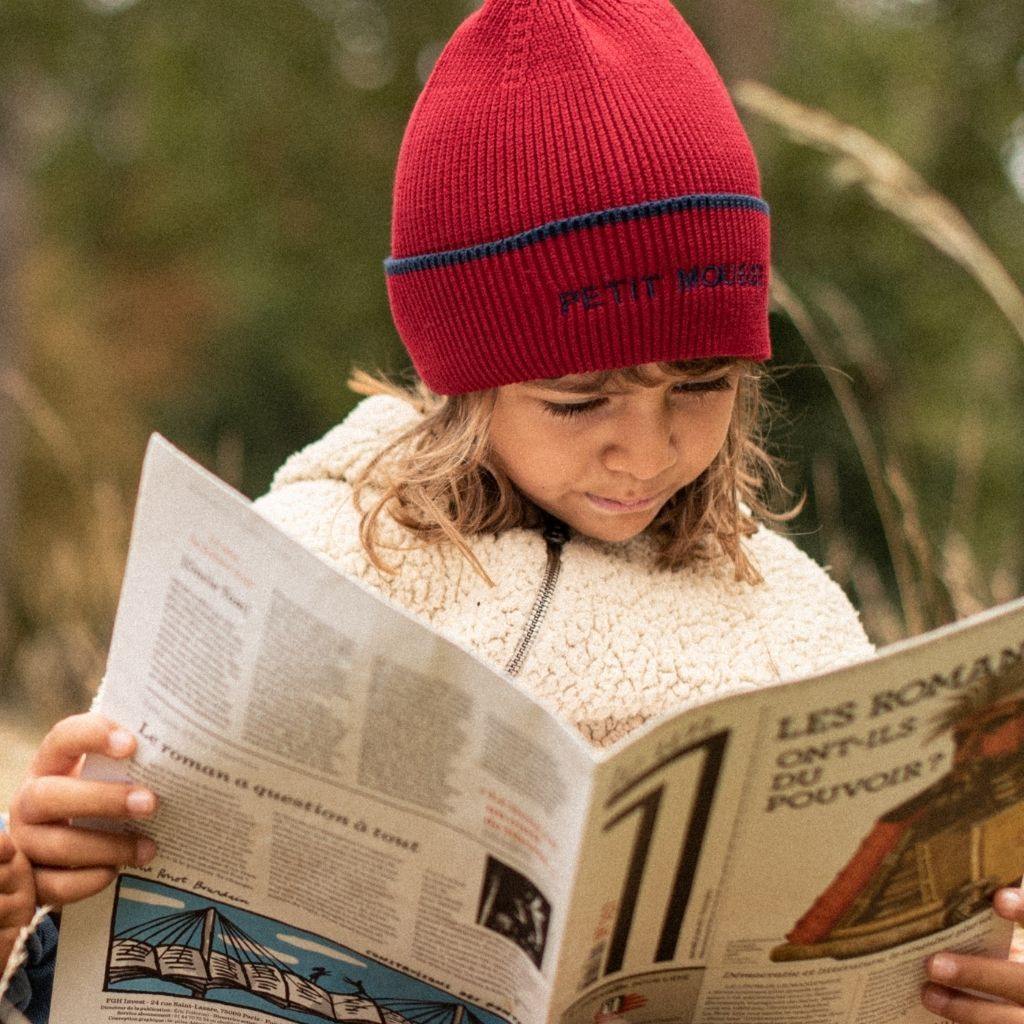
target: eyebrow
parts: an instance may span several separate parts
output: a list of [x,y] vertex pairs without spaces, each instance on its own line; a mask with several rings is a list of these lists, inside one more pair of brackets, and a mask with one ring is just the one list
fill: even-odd
[[590,393],[613,394],[622,394],[626,392],[621,389],[611,389],[602,387],[599,380],[582,378],[576,379],[569,378],[565,379],[554,379],[549,381],[541,380],[530,382],[530,386],[549,391],[572,394]]

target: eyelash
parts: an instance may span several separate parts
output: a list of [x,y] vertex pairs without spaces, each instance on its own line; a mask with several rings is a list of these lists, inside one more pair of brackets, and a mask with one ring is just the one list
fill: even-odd
[[[578,417],[595,410],[605,403],[608,399],[602,397],[593,399],[580,403],[558,403],[544,402],[546,409],[553,415],[564,418]],[[692,383],[682,383],[675,386],[682,389],[673,393],[678,394],[696,395],[700,397],[710,392],[730,390],[732,386],[731,380],[727,375],[712,380]]]

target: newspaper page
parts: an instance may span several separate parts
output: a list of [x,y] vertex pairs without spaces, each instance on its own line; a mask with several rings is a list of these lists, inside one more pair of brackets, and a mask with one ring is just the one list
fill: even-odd
[[989,897],[999,886],[1019,884],[1024,864],[1024,600],[883,651],[879,657],[831,674],[724,700],[654,724],[603,759],[596,781],[554,998],[552,1019],[563,1024],[919,1024],[937,1019],[919,1004],[926,956],[942,949],[1007,956],[1011,927],[992,912]]
[[381,1024],[440,1020],[464,1024],[542,1024],[545,1018],[594,765],[586,744],[505,679],[338,572],[252,511],[247,501],[155,435],[147,452],[126,573],[99,710],[135,731],[140,749],[132,766],[89,757],[87,775],[148,784],[162,801],[154,823],[141,827],[159,844],[158,858],[144,870],[128,869],[104,893],[64,911],[51,1019],[60,1022],[182,1024],[343,1021]]
[[[1010,928],[988,908],[993,889],[1020,879],[1024,856],[1024,600],[889,649],[873,660],[822,676],[697,707],[653,723],[600,757],[516,686],[297,545],[159,437],[147,457],[101,710],[137,731],[141,750],[126,776],[155,788],[163,803],[151,833],[161,852],[150,868],[123,873],[112,890],[65,912],[53,1020],[192,1022],[338,1021],[605,1024],[915,1024],[934,1019],[918,1003],[925,956],[943,948],[1006,955]],[[126,778],[123,765],[91,757],[86,770],[95,777]]]

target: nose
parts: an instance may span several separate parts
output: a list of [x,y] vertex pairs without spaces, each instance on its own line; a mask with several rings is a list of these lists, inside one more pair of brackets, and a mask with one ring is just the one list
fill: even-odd
[[678,460],[679,454],[671,413],[661,410],[636,415],[620,425],[615,437],[607,444],[602,453],[603,466],[611,472],[631,477],[640,482],[655,480],[674,466]]

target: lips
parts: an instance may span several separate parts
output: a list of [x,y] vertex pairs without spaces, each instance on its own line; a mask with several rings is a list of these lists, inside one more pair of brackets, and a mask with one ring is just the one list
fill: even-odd
[[590,503],[603,511],[626,513],[646,510],[655,504],[660,496],[659,494],[644,498],[627,501],[606,497],[589,492],[585,492],[585,496]]

